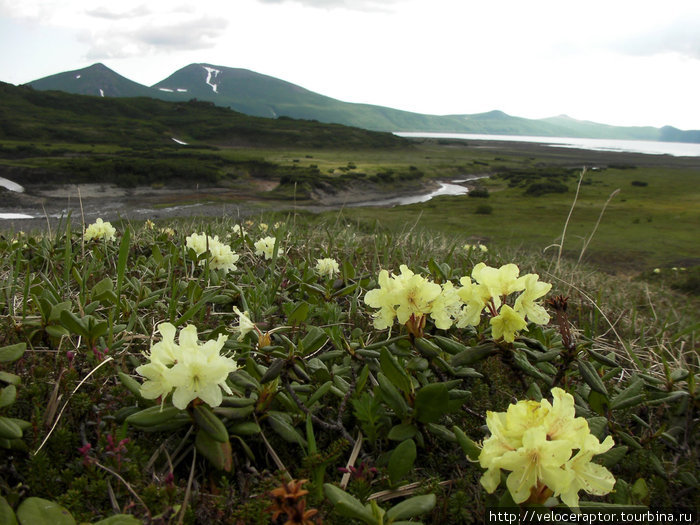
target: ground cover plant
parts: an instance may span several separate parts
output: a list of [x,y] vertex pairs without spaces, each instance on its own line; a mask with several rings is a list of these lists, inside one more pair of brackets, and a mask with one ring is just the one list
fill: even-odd
[[603,506],[696,508],[698,502],[697,458],[698,376],[695,299],[657,283],[624,280],[541,250],[498,248],[474,241],[475,234],[449,235],[408,228],[401,233],[349,218],[345,211],[331,215],[271,214],[248,220],[210,219],[82,224],[70,218],[42,234],[8,233],[0,241],[2,281],[0,351],[0,521],[27,523],[288,523],[481,523],[487,508],[547,505]]

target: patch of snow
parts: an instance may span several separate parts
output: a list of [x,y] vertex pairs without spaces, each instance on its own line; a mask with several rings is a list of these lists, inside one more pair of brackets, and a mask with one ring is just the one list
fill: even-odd
[[20,193],[25,191],[23,187],[15,182],[0,176],[0,187],[3,187],[11,191],[18,192]]
[[189,90],[185,88],[177,88],[177,91],[180,92],[186,92]]
[[80,79],[81,77],[80,73],[79,75],[78,73],[75,77],[76,79]]
[[0,219],[31,219],[34,218],[30,215],[29,215],[22,213],[0,213]]
[[207,66],[202,66],[207,72],[206,84],[212,87],[213,91],[218,94],[218,85],[212,82],[212,77],[215,79],[221,71]]
[[106,96],[104,95],[104,91],[100,88],[99,90],[101,98],[102,97]]
[[169,92],[174,92],[174,90],[169,88],[164,88],[163,87],[159,88],[160,91]]
[[183,145],[187,145],[189,144],[185,142],[180,140],[173,137],[171,137],[172,140],[178,144]]

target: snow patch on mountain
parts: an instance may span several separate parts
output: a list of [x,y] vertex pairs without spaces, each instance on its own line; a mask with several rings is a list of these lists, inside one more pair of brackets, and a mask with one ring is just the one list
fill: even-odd
[[79,75],[78,73],[75,77],[76,79],[80,79],[81,77],[80,73]]
[[186,88],[177,88],[177,92],[186,92],[189,90]]
[[158,89],[161,90],[159,91],[170,92],[170,93],[174,92],[174,90],[169,88],[164,88],[162,87]]
[[211,87],[215,93],[218,93],[218,85],[211,81],[216,78],[221,71],[207,66],[202,66],[207,72],[206,84]]
[[187,145],[189,144],[185,142],[173,137],[171,137],[172,140],[178,144],[183,145]]
[[104,97],[105,96],[104,93],[103,89],[100,88],[99,91],[101,97]]

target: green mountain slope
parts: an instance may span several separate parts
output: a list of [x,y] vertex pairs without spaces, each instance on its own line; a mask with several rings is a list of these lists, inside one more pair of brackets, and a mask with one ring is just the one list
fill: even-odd
[[250,115],[270,118],[287,117],[348,125],[378,131],[408,131],[548,136],[689,142],[700,142],[700,131],[684,131],[668,126],[660,129],[652,127],[622,127],[577,120],[564,116],[541,119],[529,119],[508,115],[500,111],[466,115],[430,115],[398,110],[381,106],[343,102],[308,90],[294,84],[249,70],[199,63],[186,66],[150,88],[128,80],[100,63],[83,69],[51,76],[29,83],[32,87],[42,90],[59,90],[74,93],[120,97],[146,96],[170,101],[203,100]]
[[42,78],[28,83],[34,88],[40,90],[55,90],[78,94],[109,97],[129,97],[144,96],[153,97],[153,89],[130,80],[118,74],[101,63],[81,69],[60,73]]
[[273,119],[250,116],[204,101],[170,102],[147,97],[126,98],[83,96],[55,91],[40,91],[27,86],[16,86],[0,82],[0,139],[19,140],[48,140],[97,144],[173,144],[173,137],[186,142],[203,141],[216,144],[235,144],[255,146],[278,146],[333,147],[340,146],[352,148],[395,147],[405,145],[407,141],[391,134],[333,124],[294,120],[286,118]]

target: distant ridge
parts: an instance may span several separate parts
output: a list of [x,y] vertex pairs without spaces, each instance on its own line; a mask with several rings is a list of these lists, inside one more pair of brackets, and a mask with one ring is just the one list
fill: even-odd
[[546,136],[686,142],[700,143],[700,130],[685,131],[669,126],[658,128],[649,126],[623,127],[578,120],[564,115],[541,119],[528,119],[510,115],[498,110],[476,114],[432,115],[409,112],[382,106],[344,102],[311,91],[286,81],[249,70],[202,63],[189,64],[151,87],[131,81],[100,63],[82,69],[60,73],[33,81],[28,84],[37,90],[57,90],[71,93],[110,97],[148,97],[171,101],[186,101],[194,98],[230,108],[249,115],[272,118],[286,117],[347,125],[378,131],[402,131]]

